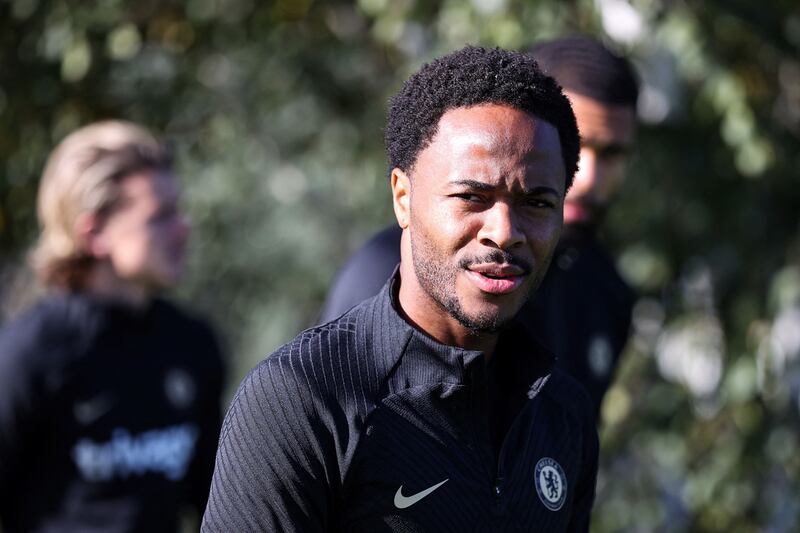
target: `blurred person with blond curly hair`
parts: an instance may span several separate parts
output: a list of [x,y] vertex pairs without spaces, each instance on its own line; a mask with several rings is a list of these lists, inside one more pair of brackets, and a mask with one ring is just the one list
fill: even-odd
[[172,172],[170,151],[144,128],[121,121],[104,121],[87,126],[66,137],[51,154],[43,174],[38,195],[39,238],[31,263],[47,292],[39,302],[0,331],[0,522],[6,533],[36,531],[178,531],[185,508],[203,509],[207,497],[219,428],[223,366],[219,346],[210,327],[159,297],[160,292],[175,285],[181,277],[189,227],[179,208],[179,184]]

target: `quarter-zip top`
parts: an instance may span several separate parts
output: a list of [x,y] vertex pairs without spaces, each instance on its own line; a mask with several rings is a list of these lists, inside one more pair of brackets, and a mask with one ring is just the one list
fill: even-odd
[[496,367],[487,366],[483,353],[441,344],[409,325],[398,312],[394,292],[395,276],[380,293],[333,322],[305,331],[255,368],[240,386],[224,423],[209,502],[203,522],[203,531],[482,531],[587,532],[596,476],[598,444],[591,404],[573,379],[552,368],[552,357],[519,326],[502,333],[493,360]]

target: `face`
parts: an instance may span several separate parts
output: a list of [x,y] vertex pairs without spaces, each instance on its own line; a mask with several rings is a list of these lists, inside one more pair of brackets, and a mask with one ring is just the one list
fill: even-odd
[[147,289],[155,289],[173,286],[178,280],[183,270],[185,245],[189,234],[189,227],[178,206],[179,192],[177,180],[172,174],[164,172],[145,171],[125,177],[120,184],[120,202],[103,223],[99,236],[102,247],[116,277],[125,282]]
[[606,208],[623,181],[628,154],[635,134],[635,111],[633,107],[624,105],[609,105],[581,95],[565,91],[571,101],[581,135],[581,146],[579,167],[572,186],[568,193],[564,210],[564,219],[567,224],[595,225],[599,223]]
[[[434,139],[419,155],[410,176],[395,168],[392,179],[396,215],[401,226],[409,230],[412,273],[402,269],[401,293],[414,295],[401,303],[406,314],[424,328],[451,327],[456,324],[473,332],[495,332],[513,318],[544,274],[560,233],[565,183],[565,173],[557,130],[554,126],[527,113],[505,106],[492,104],[451,110],[443,115]],[[405,244],[400,268],[409,263]]]

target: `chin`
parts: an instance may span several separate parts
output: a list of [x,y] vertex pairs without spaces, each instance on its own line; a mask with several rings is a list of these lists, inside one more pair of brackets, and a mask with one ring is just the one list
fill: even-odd
[[453,314],[454,318],[463,326],[468,329],[477,334],[490,334],[497,333],[505,328],[514,320],[519,308],[512,313],[507,307],[490,306],[481,306],[468,312]]
[[496,315],[492,316],[484,316],[472,317],[466,321],[459,321],[461,325],[469,330],[474,335],[479,335],[496,334],[500,332],[504,329],[511,323],[511,319],[503,319]]

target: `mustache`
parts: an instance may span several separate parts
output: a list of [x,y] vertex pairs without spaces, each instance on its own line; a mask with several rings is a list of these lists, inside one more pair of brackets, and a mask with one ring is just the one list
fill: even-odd
[[524,275],[530,274],[533,269],[533,265],[526,259],[517,256],[507,251],[501,250],[493,250],[483,255],[467,257],[462,258],[458,263],[459,267],[466,269],[475,264],[486,264],[491,263],[512,265],[522,270]]

